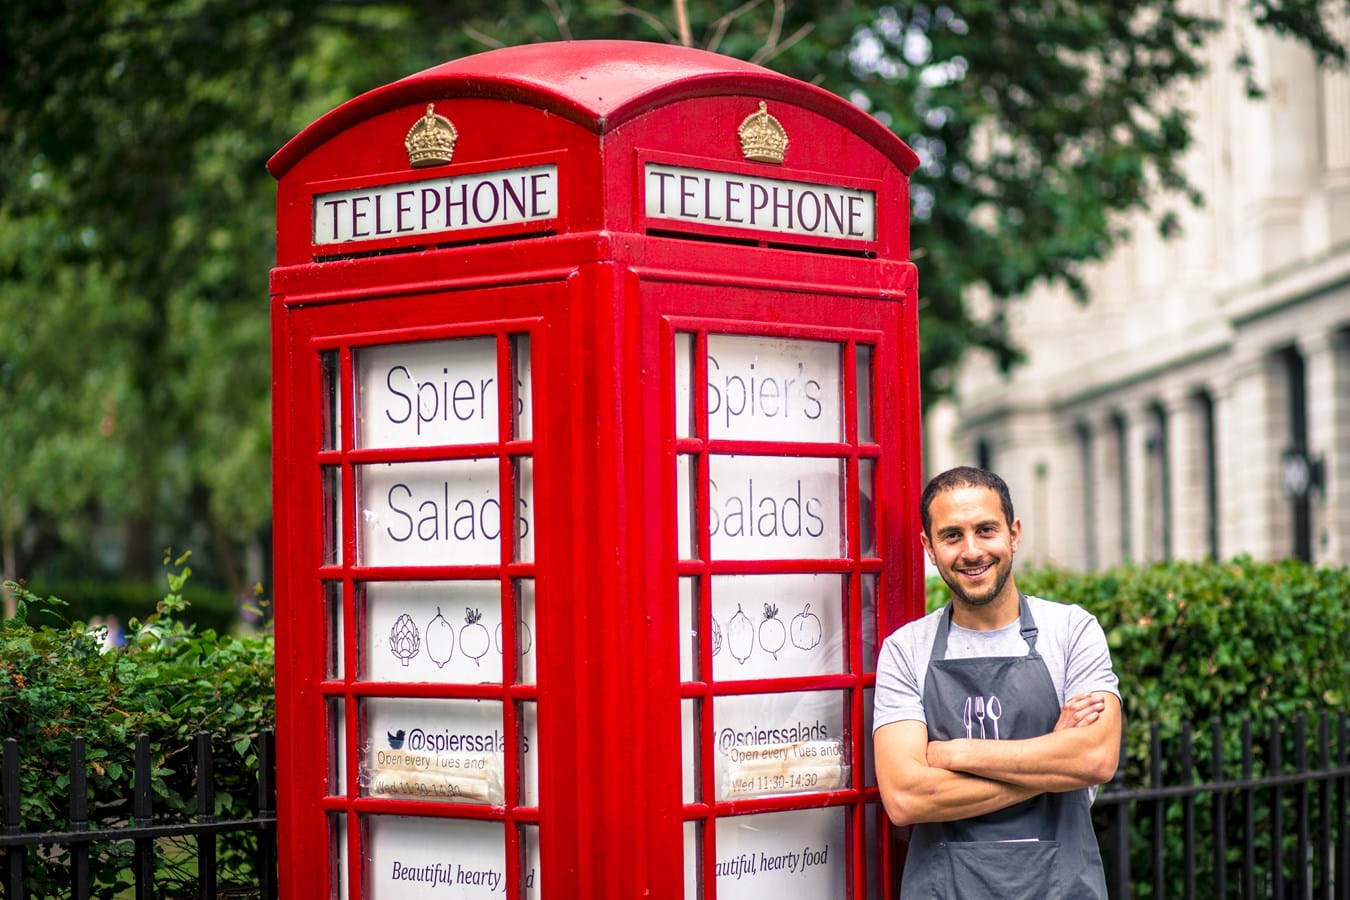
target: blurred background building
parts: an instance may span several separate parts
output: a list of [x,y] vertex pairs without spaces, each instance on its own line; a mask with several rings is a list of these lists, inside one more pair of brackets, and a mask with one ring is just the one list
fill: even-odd
[[[1010,307],[1007,327],[1029,360],[1007,377],[979,353],[969,354],[957,380],[956,399],[931,409],[926,428],[926,467],[930,474],[961,463],[997,469],[1009,482],[1025,527],[1023,559],[1094,570],[1120,563],[1251,555],[1343,564],[1350,560],[1350,73],[1317,66],[1308,50],[1268,34],[1233,25],[1208,47],[1209,73],[1187,92],[1195,138],[1185,167],[1204,197],[1204,205],[1173,204],[1183,232],[1169,241],[1158,236],[1157,209],[1130,222],[1134,237],[1088,275],[1092,301],[1080,305],[1065,291],[1043,290]],[[1239,46],[1247,47],[1262,75],[1263,98],[1251,98],[1231,61]],[[1334,26],[1339,40],[1350,35],[1344,12]]]

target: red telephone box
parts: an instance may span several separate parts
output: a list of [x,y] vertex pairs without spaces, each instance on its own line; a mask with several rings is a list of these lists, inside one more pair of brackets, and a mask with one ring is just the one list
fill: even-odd
[[891,896],[897,870],[869,756],[871,697],[878,638],[923,610],[916,508],[920,470],[915,268],[908,260],[907,178],[918,160],[900,140],[857,108],[815,87],[724,56],[649,43],[578,42],[504,49],[448,63],[361,95],[311,124],[268,163],[279,182],[277,268],[273,270],[278,734],[281,893],[288,898],[867,898]]

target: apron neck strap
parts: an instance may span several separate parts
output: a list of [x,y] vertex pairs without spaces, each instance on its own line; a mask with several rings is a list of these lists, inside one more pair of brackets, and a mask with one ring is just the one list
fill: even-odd
[[[1035,658],[1039,656],[1036,647],[1038,629],[1031,615],[1025,595],[1019,591],[1019,633],[1029,647],[1028,658]],[[940,660],[945,658],[953,612],[951,600],[942,611],[930,658]]]

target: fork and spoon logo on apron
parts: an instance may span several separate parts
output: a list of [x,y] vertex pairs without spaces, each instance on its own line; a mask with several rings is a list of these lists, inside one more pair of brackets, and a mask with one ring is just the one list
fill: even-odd
[[987,698],[980,696],[975,697],[967,696],[964,704],[963,719],[968,740],[974,736],[974,725],[978,722],[979,737],[984,740],[989,736],[986,731],[986,719],[990,721],[993,740],[1000,739],[998,723],[1003,714],[1001,702],[995,694]]

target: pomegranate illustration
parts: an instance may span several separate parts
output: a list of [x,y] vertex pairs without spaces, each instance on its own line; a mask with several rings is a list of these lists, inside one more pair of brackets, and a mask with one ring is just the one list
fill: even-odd
[[791,625],[791,640],[794,646],[802,650],[811,650],[820,644],[823,630],[819,618],[814,614],[810,612],[810,604],[806,603],[802,612],[793,618]]

